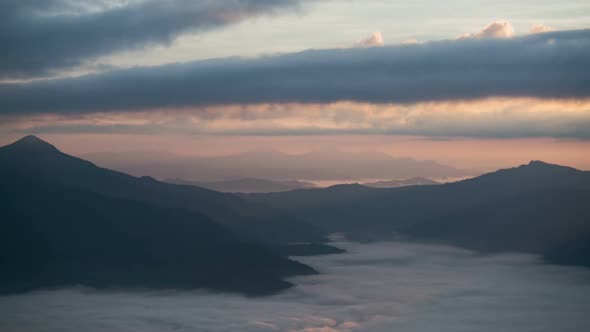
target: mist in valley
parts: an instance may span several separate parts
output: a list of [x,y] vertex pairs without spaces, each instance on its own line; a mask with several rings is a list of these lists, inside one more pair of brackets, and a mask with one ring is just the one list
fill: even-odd
[[483,255],[453,247],[400,242],[384,242],[369,244],[342,242],[334,244],[347,250],[345,254],[296,258],[321,271],[319,275],[293,278],[296,287],[273,296],[252,298],[236,295],[205,292],[120,290],[101,291],[85,288],[72,288],[38,291],[21,295],[0,297],[0,331],[86,331],[90,332],[113,331],[323,331],[334,332],[357,331],[520,331],[581,331],[590,329],[590,319],[586,311],[590,304],[590,270],[541,264],[539,257],[523,254]]

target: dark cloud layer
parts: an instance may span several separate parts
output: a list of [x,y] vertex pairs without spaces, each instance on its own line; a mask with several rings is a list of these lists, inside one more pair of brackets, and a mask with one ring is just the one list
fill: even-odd
[[423,101],[466,99],[495,96],[525,96],[547,98],[569,98],[590,97],[590,81],[587,74],[590,69],[590,29],[548,33],[509,39],[468,40],[435,42],[424,44],[365,49],[312,50],[299,53],[250,59],[233,58],[121,70],[76,78],[42,81],[25,84],[0,84],[0,112],[5,114],[62,113],[133,110],[230,104],[279,103],[283,102],[324,103],[346,100],[376,103],[409,103]]
[[132,1],[113,6],[116,1],[85,1],[52,0],[46,1],[24,0],[2,0],[0,7],[0,78],[23,78],[49,74],[53,71],[79,65],[88,59],[118,51],[141,48],[149,45],[170,43],[178,34],[191,30],[204,30],[227,25],[255,15],[276,13],[276,11],[296,8],[300,1],[294,0],[159,0]]

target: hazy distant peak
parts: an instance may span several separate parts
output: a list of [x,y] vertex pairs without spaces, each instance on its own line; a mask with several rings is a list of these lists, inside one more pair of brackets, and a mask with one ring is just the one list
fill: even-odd
[[231,155],[220,156],[220,158],[234,157],[238,156],[239,157],[245,157],[266,158],[278,158],[286,156],[289,156],[289,154],[283,152],[275,149],[263,147]]
[[312,183],[295,180],[273,180],[254,178],[241,178],[213,181],[189,181],[178,178],[165,180],[165,181],[170,183],[197,186],[221,192],[244,193],[257,193],[280,192],[301,189],[307,189],[314,188],[317,186]]
[[396,179],[380,181],[365,183],[363,185],[371,187],[380,188],[390,188],[406,186],[423,185],[436,185],[441,184],[430,179],[422,177],[415,177],[407,179]]
[[7,146],[13,149],[25,150],[30,151],[49,151],[58,152],[59,150],[55,147],[49,143],[33,135],[28,135],[13,143]]
[[325,188],[329,191],[333,191],[332,192],[336,191],[340,191],[361,190],[367,190],[370,188],[368,187],[358,183],[351,183],[349,184],[338,184]]
[[347,151],[336,148],[324,147],[320,147],[311,150],[299,156],[302,156],[320,159],[333,158],[363,158],[375,160],[384,160],[397,159],[385,153],[377,151]]
[[282,155],[283,154],[288,154],[279,150],[269,147],[261,147],[250,150],[249,150],[242,153],[249,154],[247,153],[256,154],[278,154]]

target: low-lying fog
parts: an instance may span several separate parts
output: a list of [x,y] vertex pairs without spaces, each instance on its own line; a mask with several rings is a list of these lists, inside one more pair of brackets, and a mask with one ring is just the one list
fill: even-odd
[[350,243],[337,243],[348,250],[348,254],[312,257],[300,259],[320,270],[322,275],[292,279],[298,286],[282,294],[264,298],[247,298],[236,295],[207,294],[200,292],[142,292],[96,291],[78,288],[38,292],[15,296],[0,297],[0,330],[6,332],[19,331],[136,331],[140,332],[181,331],[408,331],[577,331],[590,331],[590,270],[540,264],[535,257],[527,255],[480,256],[470,252],[450,247],[401,243],[358,244]]

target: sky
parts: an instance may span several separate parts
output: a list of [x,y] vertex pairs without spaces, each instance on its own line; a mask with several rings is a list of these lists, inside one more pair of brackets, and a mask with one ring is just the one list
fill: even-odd
[[539,159],[590,170],[590,3],[586,1],[462,1],[242,0],[180,0],[22,1],[10,0],[0,3],[0,144],[8,143],[26,134],[38,134],[69,153],[82,154],[103,151],[150,150],[199,155],[219,155],[266,148],[298,153],[319,147],[383,152],[394,156],[436,161],[457,167],[491,170]]
[[541,264],[538,257],[523,254],[483,255],[451,247],[394,242],[369,244],[337,243],[349,252],[342,254],[300,258],[319,270],[322,274],[292,279],[297,287],[276,295],[259,298],[247,298],[237,295],[179,291],[99,291],[81,288],[60,289],[0,297],[0,308],[3,312],[0,327],[3,331],[37,330],[50,332],[153,331],[257,331],[321,332],[396,331],[485,332],[508,331],[523,332],[584,331],[590,329],[590,318],[587,313],[590,297],[589,273],[587,269]]

